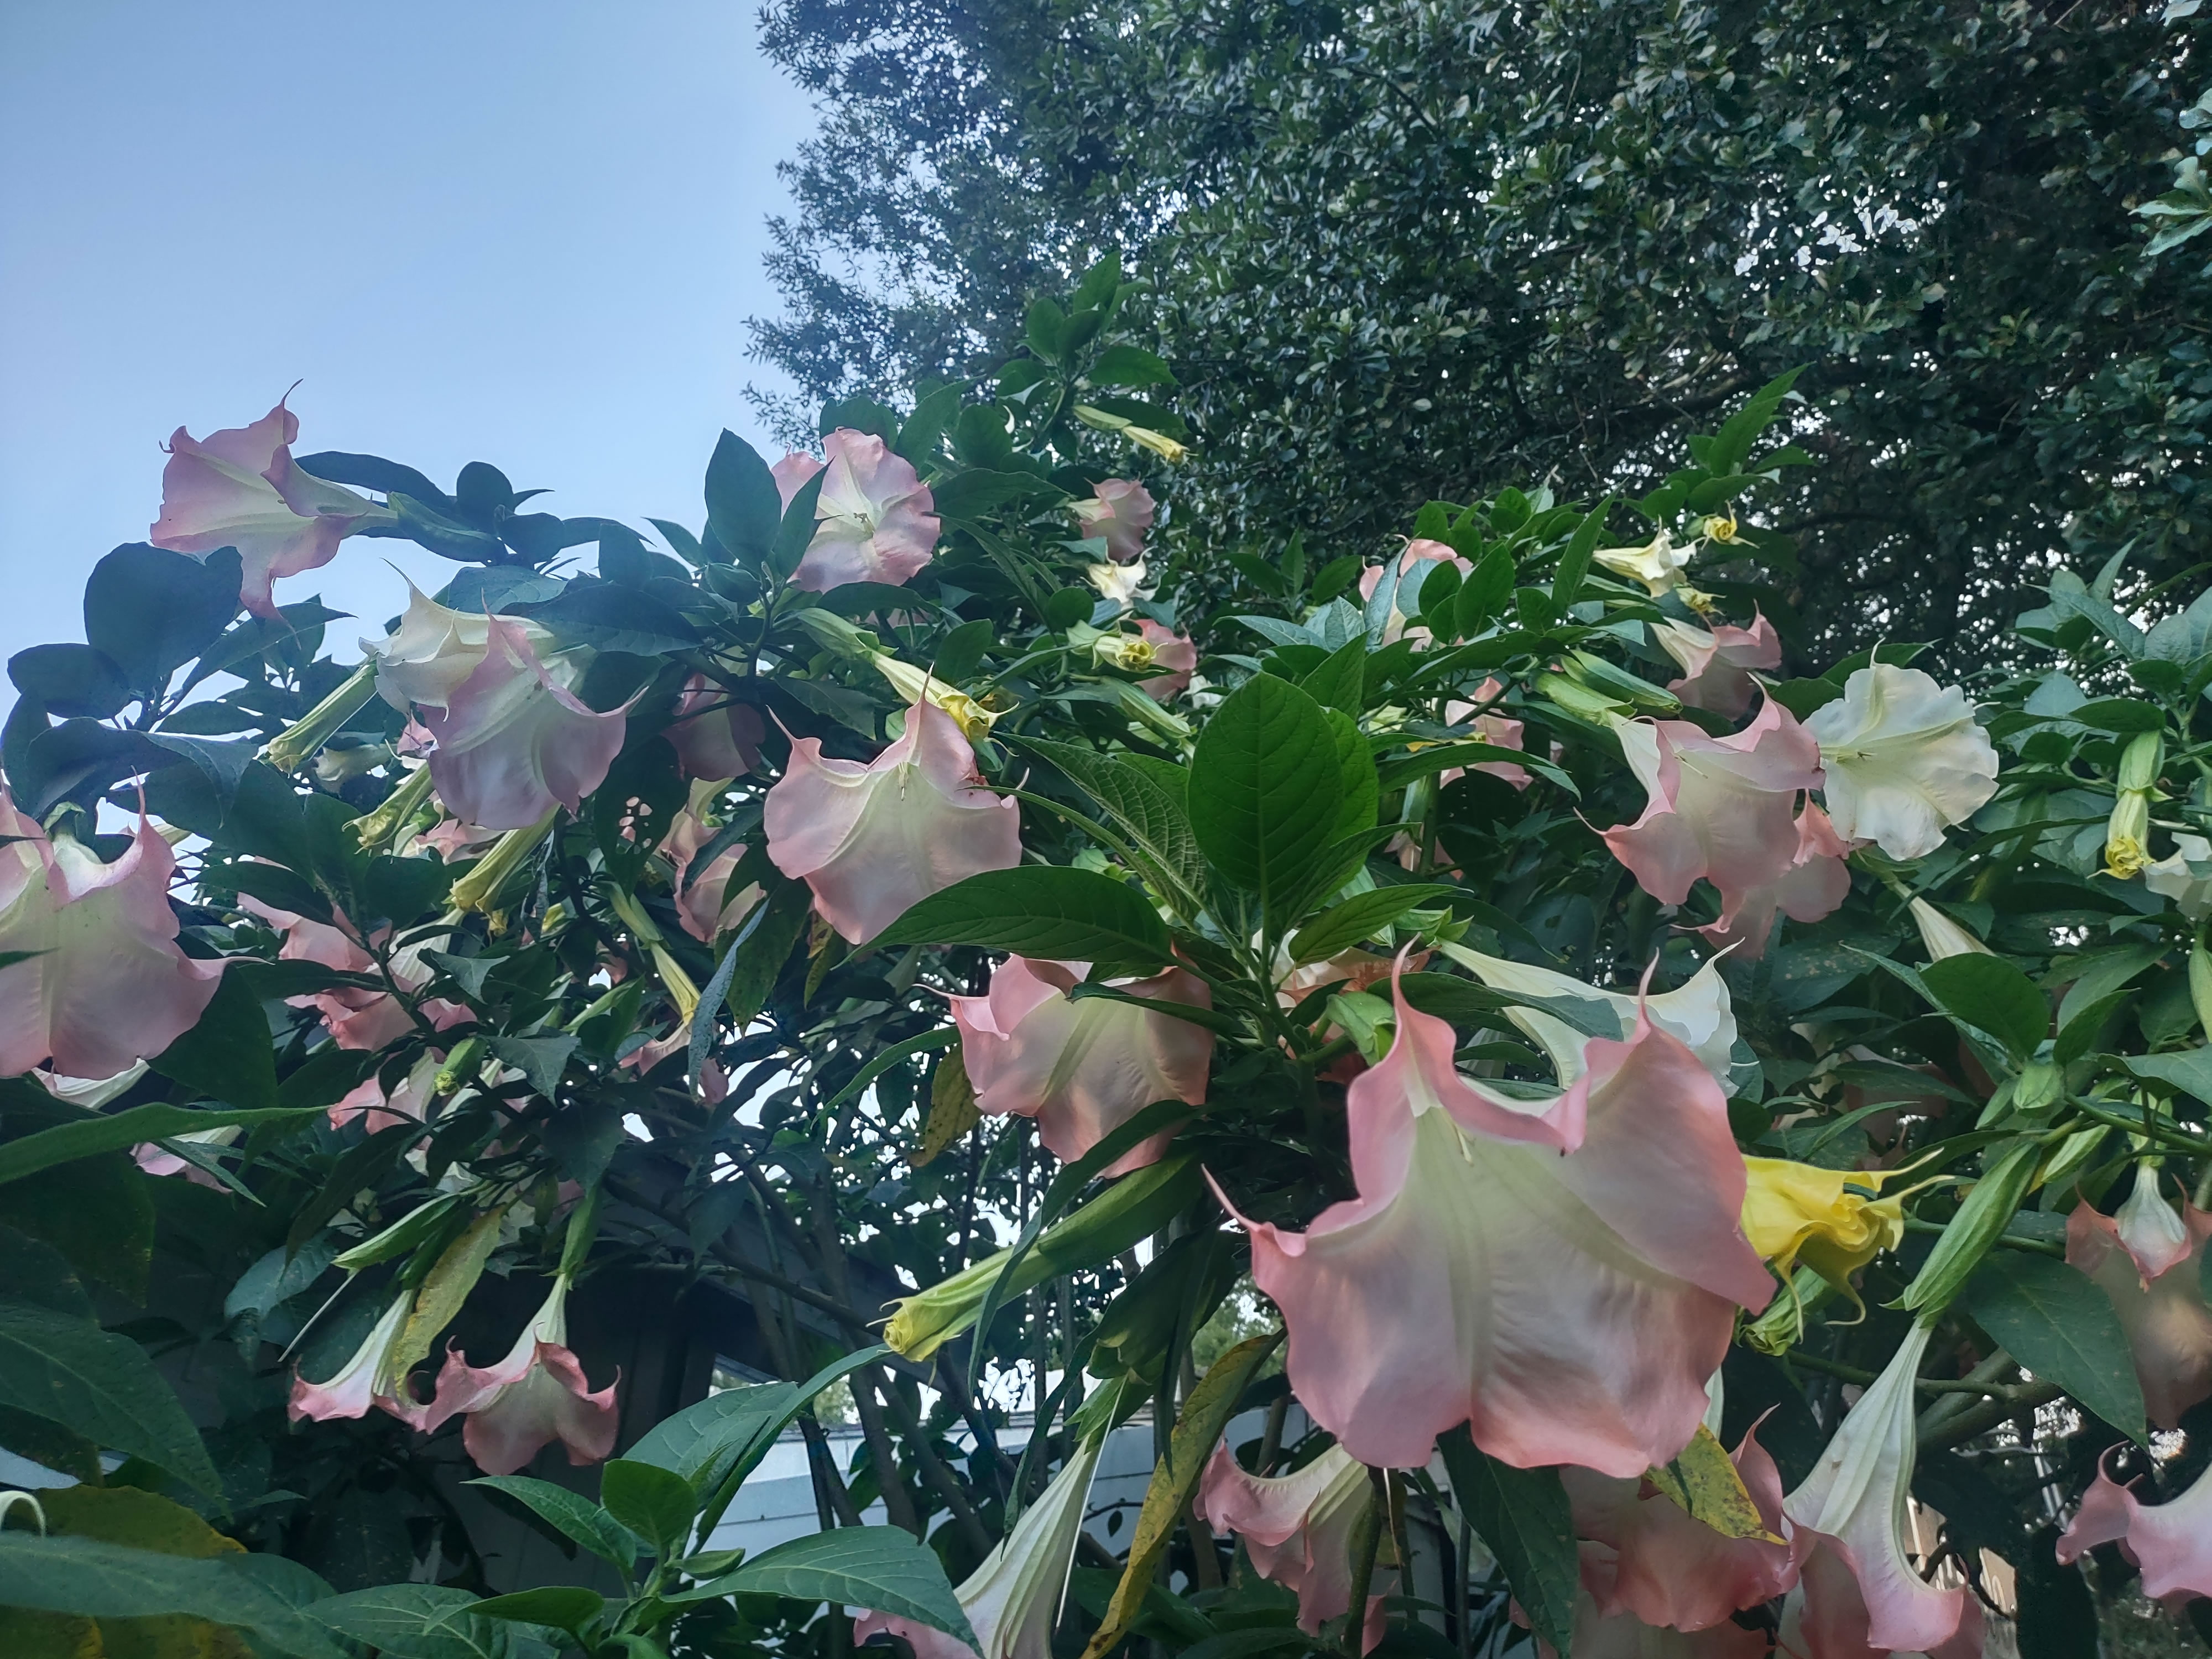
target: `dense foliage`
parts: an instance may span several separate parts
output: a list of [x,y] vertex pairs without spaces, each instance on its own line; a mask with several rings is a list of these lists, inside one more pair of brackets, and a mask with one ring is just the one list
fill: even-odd
[[[1783,370],[1806,364],[1804,441],[1823,460],[1774,496],[1766,521],[1802,561],[1785,586],[1803,634],[1778,615],[1798,662],[1818,663],[1888,636],[1992,651],[2029,586],[2062,557],[2086,576],[2128,544],[2131,592],[2191,570],[2209,556],[2203,507],[2207,277],[2195,246],[2144,259],[2152,226],[2133,211],[2166,191],[2203,118],[2197,7],[2154,3],[1523,3],[1423,0],[1369,6],[1024,0],[885,5],[788,0],[767,9],[769,48],[817,98],[822,128],[787,173],[797,203],[771,264],[787,308],[757,331],[762,351],[816,398],[981,370],[1019,341],[1029,293],[1104,243],[1157,283],[1143,307],[1151,343],[1191,387],[1180,408],[1206,440],[1177,501],[1200,543],[1271,554],[1299,532],[1316,547],[1373,556],[1431,492],[1473,498],[1535,478],[1572,497],[1647,488],[1715,413]],[[2205,223],[2202,182],[2182,190],[2158,225]]]
[[[291,413],[172,446],[155,538],[100,558],[87,581],[84,637],[15,656],[0,884],[0,1446],[80,1481],[0,1506],[0,1650],[419,1656],[577,1650],[599,1659],[840,1651],[856,1637],[1007,1659],[1071,1650],[1495,1652],[1538,1638],[1571,1654],[1978,1652],[1986,1607],[2017,1610],[2022,1654],[2087,1652],[2101,1598],[2211,1594],[2212,1315],[2203,1288],[2212,1170],[2212,773],[2203,733],[2212,604],[2124,615],[2118,560],[2088,584],[2062,570],[2019,632],[2034,672],[1937,679],[1899,641],[1792,678],[1744,583],[1764,509],[1802,469],[1786,376],[1751,396],[1640,500],[1572,507],[1540,488],[1422,505],[1383,563],[1291,554],[1239,569],[1261,598],[1182,611],[1146,583],[1154,502],[1186,458],[1166,367],[1123,331],[1130,291],[1110,258],[1026,316],[1030,345],[981,387],[825,410],[821,450],[770,465],[726,433],[707,469],[704,526],[553,518],[481,463],[451,489],[374,456],[294,453]],[[780,1378],[654,1409],[569,1342],[570,1288],[656,1273],[735,1286]],[[842,1380],[866,1443],[848,1474],[813,1458],[821,1532],[742,1559],[707,1540],[787,1425],[821,1450],[817,1401]],[[331,613],[273,587],[381,536],[411,537],[459,566],[348,665],[323,653]],[[466,1466],[583,1557],[568,1584],[496,1583],[453,1501]],[[1108,1544],[1081,1528],[1101,1443],[1144,1413],[1158,1455],[1140,1513]],[[599,1496],[549,1480],[556,1439]]]

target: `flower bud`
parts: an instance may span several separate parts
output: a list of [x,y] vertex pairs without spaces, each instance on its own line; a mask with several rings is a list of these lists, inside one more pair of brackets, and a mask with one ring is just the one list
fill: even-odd
[[376,665],[373,660],[362,663],[349,678],[301,718],[270,742],[264,751],[266,759],[280,772],[295,772],[376,694]]
[[1965,954],[1995,954],[1960,925],[1917,896],[1911,900],[1909,908],[1932,962]]
[[456,880],[447,897],[450,907],[458,911],[478,910],[489,915],[501,889],[550,832],[560,809],[555,808],[532,825],[505,832],[489,853],[466,874]]
[[1897,1305],[1932,1316],[1945,1308],[1977,1268],[2010,1221],[2032,1184],[2041,1151],[2033,1140],[2018,1143],[1996,1160],[1968,1193]]

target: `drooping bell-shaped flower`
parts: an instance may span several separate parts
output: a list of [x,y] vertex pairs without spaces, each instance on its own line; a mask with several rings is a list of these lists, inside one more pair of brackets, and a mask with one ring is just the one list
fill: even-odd
[[[1195,1105],[1204,1103],[1214,1034],[1201,1025],[1106,998],[1071,999],[1067,993],[1087,975],[1090,964],[1010,957],[994,970],[987,995],[948,997],[960,1036],[963,1062],[982,1113],[1034,1117],[1044,1146],[1064,1161],[1078,1159],[1120,1124],[1156,1101],[1175,1097]],[[1172,967],[1152,977],[1109,981],[1129,995],[1204,1009],[1212,1006],[1208,986],[1187,970]],[[1151,1138],[1115,1162],[1104,1174],[1122,1174],[1158,1160],[1170,1137]]]
[[[1916,1322],[1888,1364],[1850,1410],[1810,1474],[1784,1502],[1784,1513],[1802,1531],[1810,1533],[1846,1567],[1863,1603],[1870,1646],[1909,1653],[1932,1650],[1958,1633],[1967,1599],[1965,1589],[1937,1589],[1924,1581],[1906,1556],[1906,1502],[1916,1456],[1914,1378],[1931,1334],[1929,1327]],[[1808,1617],[1818,1623],[1832,1601],[1807,1565]]]
[[617,1382],[595,1394],[590,1391],[582,1366],[566,1345],[567,1277],[556,1276],[549,1297],[505,1358],[489,1369],[471,1368],[456,1347],[449,1347],[431,1405],[422,1408],[421,1426],[427,1433],[456,1415],[465,1415],[464,1445],[479,1468],[488,1474],[509,1474],[525,1467],[544,1446],[558,1439],[574,1467],[603,1462],[613,1450],[617,1425]]
[[[1648,1625],[1630,1613],[1601,1614],[1592,1599],[1585,1594],[1578,1598],[1570,1655],[1564,1659],[1769,1659],[1771,1650],[1764,1634],[1729,1622],[1692,1632]],[[1537,1643],[1540,1659],[1563,1659],[1548,1643]],[[1782,1651],[1791,1659],[1799,1658],[1786,1649]]]
[[[366,1052],[380,1049],[415,1028],[406,1008],[393,994],[349,985],[286,998],[289,1006],[316,1008],[338,1048]],[[344,911],[333,906],[333,921],[327,924],[265,904],[249,895],[240,896],[239,908],[284,934],[278,959],[310,961],[338,972],[368,975],[377,971],[377,960],[363,945]],[[403,990],[412,991],[428,984],[434,974],[422,952],[445,947],[441,936],[416,941],[393,954],[387,967],[391,980]],[[466,1005],[432,998],[420,1005],[421,1014],[440,1030],[475,1018]]]
[[2145,884],[2153,892],[2172,899],[2184,915],[2192,921],[2202,921],[2212,909],[2212,841],[2187,832],[2175,832],[2172,836],[2175,850],[2169,857],[2148,864],[2143,872]]
[[1640,1478],[1616,1479],[1571,1465],[1559,1471],[1571,1504],[1576,1536],[1582,1540],[1581,1580],[1601,1618],[1628,1614],[1645,1624],[1692,1632],[1723,1625],[1738,1610],[1758,1605],[1785,1592],[1797,1579],[1797,1568],[1784,1535],[1782,1480],[1771,1457],[1747,1432],[1731,1458],[1771,1539],[1727,1537]]
[[297,419],[281,401],[268,414],[244,428],[221,429],[196,441],[180,426],[173,435],[163,474],[161,512],[148,534],[152,544],[201,559],[223,547],[236,547],[242,562],[241,601],[258,616],[274,617],[273,580],[324,565],[334,556],[340,542],[368,522],[391,520],[391,512],[349,489],[310,476],[294,465],[289,447],[297,439]]
[[424,708],[421,719],[437,743],[428,762],[439,796],[457,817],[487,830],[506,830],[527,829],[560,805],[578,811],[583,798],[601,784],[623,742],[628,706],[601,714],[588,708],[568,689],[579,674],[573,662],[557,658],[558,676],[540,658],[523,629],[507,618],[489,618],[486,654],[441,708]]
[[811,479],[823,470],[824,462],[800,451],[787,453],[769,469],[777,488],[781,507],[787,513],[799,491]]
[[[1224,1444],[1217,1447],[1203,1474],[1193,1512],[1218,1535],[1232,1533],[1242,1538],[1253,1566],[1262,1577],[1297,1594],[1299,1628],[1316,1635],[1327,1621],[1342,1617],[1350,1608],[1352,1576],[1350,1558],[1351,1536],[1374,1493],[1369,1470],[1337,1445],[1294,1473],[1274,1478],[1247,1474]],[[1373,1578],[1364,1623],[1362,1652],[1374,1646],[1384,1632],[1384,1600],[1395,1590],[1395,1573],[1379,1567]]]
[[1878,663],[1850,675],[1842,697],[1814,712],[1804,727],[1818,741],[1828,812],[1838,834],[1847,841],[1872,841],[1893,860],[1917,859],[1936,850],[1947,826],[1962,822],[1988,801],[1996,788],[1998,755],[1961,689],[1943,686],[1920,671]]
[[435,1080],[446,1057],[443,1049],[425,1049],[403,1079],[387,1094],[375,1074],[369,1077],[325,1109],[331,1127],[339,1128],[365,1116],[364,1129],[370,1134],[408,1120],[426,1123],[437,1113]]
[[1071,503],[1085,538],[1103,538],[1110,562],[1127,565],[1141,558],[1146,534],[1154,521],[1157,504],[1146,489],[1136,481],[1108,478],[1095,485],[1092,497]]
[[161,1052],[197,1023],[216,989],[224,963],[186,957],[175,943],[179,926],[167,895],[176,863],[168,843],[143,817],[129,848],[112,865],[72,838],[52,841],[0,791],[0,836],[15,837],[0,845],[0,954],[27,953],[0,969],[0,1076],[16,1076],[46,1062],[64,1077],[106,1079]]
[[972,750],[951,715],[927,702],[908,710],[905,732],[870,763],[824,758],[816,738],[795,739],[786,775],[768,792],[763,814],[769,857],[787,876],[808,882],[817,909],[839,933],[855,945],[872,938],[916,902],[975,873],[1013,867],[1020,859],[1018,805],[981,787]]
[[700,867],[694,867],[697,856],[719,833],[719,826],[708,816],[712,804],[722,790],[720,781],[702,781],[693,784],[690,798],[660,843],[660,850],[672,862],[678,920],[687,933],[710,946],[720,933],[740,923],[764,895],[757,883],[749,883],[733,893],[729,884],[747,848],[741,842],[726,846]]
[[1628,763],[1647,791],[1647,809],[1635,823],[1601,832],[1608,846],[1647,892],[1664,904],[1680,904],[1699,878],[1710,880],[1721,895],[1723,919],[1735,915],[1754,892],[1777,885],[1796,866],[1804,839],[1796,818],[1799,794],[1820,785],[1820,759],[1811,736],[1781,705],[1769,699],[1747,728],[1717,739],[1686,721],[1622,722],[1615,726]]
[[1956,921],[1923,898],[1916,896],[1910,901],[1909,908],[1931,961],[1941,961],[1954,956],[1968,954],[1992,954],[1982,942]]
[[[377,693],[404,715],[411,706],[443,709],[483,661],[489,647],[492,616],[451,609],[424,594],[409,581],[410,602],[396,629],[380,641],[361,640],[362,653],[375,662]],[[507,625],[519,631],[541,654],[552,649],[554,637],[539,625],[521,618],[504,618]]]
[[841,428],[825,438],[826,472],[817,503],[817,529],[790,580],[799,589],[818,592],[860,581],[902,586],[927,562],[941,530],[930,493],[910,463],[890,450],[881,437]]
[[1831,1170],[1788,1160],[1746,1156],[1747,1182],[1742,1218],[1743,1231],[1752,1247],[1787,1280],[1800,1260],[1838,1288],[1847,1288],[1849,1276],[1884,1250],[1894,1249],[1904,1241],[1903,1194],[1869,1198],[1852,1188],[1880,1190],[1899,1170]]
[[1800,812],[1796,824],[1797,844],[1791,863],[1778,878],[1734,895],[1717,921],[1697,929],[1717,950],[1735,946],[1747,961],[1762,957],[1779,914],[1802,922],[1817,921],[1833,912],[1850,892],[1850,876],[1846,860],[1850,848],[1838,836],[1823,809],[1808,800]]
[[1150,596],[1152,590],[1146,586],[1147,570],[1141,558],[1126,565],[1106,562],[1085,565],[1085,578],[1103,599],[1122,606],[1139,598]]
[[362,1418],[374,1407],[380,1407],[407,1421],[414,1421],[413,1408],[398,1396],[402,1380],[394,1370],[398,1341],[416,1299],[411,1290],[398,1296],[380,1318],[350,1359],[330,1380],[313,1383],[295,1372],[287,1410],[291,1421]]
[[2166,1601],[2176,1611],[2194,1597],[2212,1595],[2212,1470],[2200,1474],[2186,1492],[2165,1504],[2145,1506],[2128,1488],[2113,1482],[2100,1461],[2098,1475],[2055,1549],[2057,1560],[2070,1565],[2091,1547],[2113,1541],[2142,1571],[2142,1590],[2148,1597]]
[[[1486,955],[1463,945],[1446,944],[1440,947],[1448,957],[1470,969],[1486,987],[1539,1001],[1571,1004],[1574,1020],[1541,1007],[1517,1007],[1509,1017],[1547,1052],[1563,1085],[1571,1084],[1583,1073],[1582,1051],[1592,1034],[1625,1039],[1635,1029],[1639,997],[1590,985],[1549,969]],[[1724,1091],[1729,1088],[1738,1032],[1729,994],[1716,957],[1674,991],[1644,995],[1639,1001],[1644,1016],[1654,1027],[1686,1045]]]
[[1762,614],[1756,614],[1749,629],[1717,623],[1710,629],[1665,618],[1654,625],[1657,642],[1680,665],[1684,675],[1667,687],[1686,704],[1736,719],[1748,710],[1756,690],[1753,672],[1778,670],[1781,662],[1781,641]]
[[726,689],[701,673],[689,677],[677,702],[673,720],[662,734],[676,749],[679,765],[687,777],[725,781],[750,773],[760,762],[759,745],[766,732],[758,709],[750,704],[734,701]]
[[1411,1007],[1394,984],[1397,1036],[1387,1058],[1352,1082],[1346,1103],[1356,1199],[1329,1206],[1301,1235],[1249,1221],[1255,1282],[1282,1308],[1289,1328],[1288,1374],[1299,1401],[1361,1462],[1403,1467],[1425,1464],[1436,1436],[1464,1419],[1483,1450],[1517,1467],[1575,1462],[1626,1478],[1675,1456],[1699,1426],[1707,1382],[1727,1349],[1737,1303],[1756,1310],[1772,1293],[1768,1273],[1737,1231],[1744,1182],[1721,1090],[1691,1049],[1641,1018],[1627,1042],[1592,1039],[1583,1051],[1587,1071],[1543,1106],[1486,1091],[1454,1069],[1452,1028]]
[[[1784,1600],[1776,1652],[1792,1659],[1916,1659],[1916,1656],[1875,1643],[1870,1636],[1871,1613],[1850,1567],[1838,1552],[1824,1540],[1813,1543],[1801,1562],[1799,1583]],[[1924,1659],[1984,1659],[1985,1624],[1980,1602],[1972,1594],[1963,1594],[1958,1626],[1948,1638],[1918,1653]]]
[[[1472,721],[1474,739],[1495,747],[1521,750],[1525,749],[1525,722],[1498,713],[1477,713],[1477,708],[1487,708],[1500,695],[1504,687],[1492,677],[1479,684],[1471,701],[1452,700],[1446,704],[1446,723],[1456,726]],[[1439,788],[1462,775],[1463,771],[1473,771],[1498,777],[1517,789],[1526,789],[1532,781],[1526,769],[1511,762],[1478,762],[1468,769],[1450,768],[1437,775]]]
[[2066,1260],[2105,1288],[2128,1334],[2148,1419],[2160,1428],[2173,1429],[2184,1411],[2212,1395],[2212,1308],[2206,1304],[2202,1266],[2208,1240],[2212,1238],[2212,1214],[2184,1200],[2179,1212],[2164,1197],[2154,1163],[2140,1164],[2130,1195],[2112,1218],[2101,1214],[2085,1200],[2078,1204],[2068,1220]]
[[1085,1505],[1103,1437],[1089,1437],[1017,1521],[1012,1532],[953,1592],[979,1641],[974,1650],[946,1633],[895,1615],[866,1610],[855,1619],[852,1634],[856,1645],[878,1632],[900,1636],[913,1645],[917,1659],[1052,1659],[1053,1639],[1085,1516]]
[[1141,640],[1151,648],[1151,662],[1167,672],[1139,683],[1141,689],[1156,702],[1164,703],[1188,690],[1199,658],[1196,647],[1188,635],[1146,618],[1139,622]]
[[1606,569],[1643,583],[1655,599],[1682,585],[1682,580],[1697,544],[1677,547],[1667,529],[1662,528],[1650,543],[1640,546],[1599,549],[1593,555],[1594,562]]

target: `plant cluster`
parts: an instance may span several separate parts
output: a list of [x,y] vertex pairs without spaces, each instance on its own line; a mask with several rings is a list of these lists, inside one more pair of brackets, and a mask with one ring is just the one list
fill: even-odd
[[[2212,1187],[2210,599],[2114,605],[2124,567],[2055,578],[2018,633],[2039,672],[1945,675],[1899,641],[1792,678],[1763,611],[1761,502],[1812,459],[1787,438],[1791,376],[1753,393],[1647,494],[1583,507],[1537,489],[1425,505],[1382,562],[1297,542],[1236,567],[1257,599],[1225,603],[1153,550],[1188,441],[1170,366],[1129,338],[1112,258],[1027,314],[1027,346],[986,380],[824,410],[818,447],[771,465],[726,433],[707,466],[704,524],[554,517],[481,463],[452,488],[371,455],[299,453],[291,412],[172,447],[153,538],[101,558],[87,581],[84,637],[12,659],[0,908],[0,1447],[76,1480],[0,1499],[0,1648],[15,1651],[722,1656],[906,1644],[926,1659],[1102,1659],[1134,1643],[1205,1653],[1966,1655],[2006,1613],[2027,1655],[2088,1651],[2100,1595],[2212,1596],[2212,1319],[2204,1277]],[[659,1278],[742,1295],[775,1376],[659,1415],[570,1326],[593,1287]],[[459,567],[343,663],[324,653],[331,613],[275,588],[378,536],[412,538]],[[808,1445],[821,1530],[749,1556],[712,1542],[738,1489],[789,1429]],[[460,1474],[589,1560],[563,1585],[499,1583],[454,1503]],[[1149,1422],[1155,1468],[1127,1527],[1086,1526],[1101,1448]],[[866,1449],[840,1470],[818,1414],[833,1386],[849,1397]],[[546,1478],[555,1443],[598,1492]]]

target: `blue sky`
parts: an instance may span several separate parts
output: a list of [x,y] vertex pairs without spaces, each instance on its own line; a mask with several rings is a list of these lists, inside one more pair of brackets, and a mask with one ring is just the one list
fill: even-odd
[[[761,268],[766,217],[785,201],[774,169],[811,127],[808,102],[759,55],[750,0],[21,0],[0,7],[0,657],[41,640],[80,640],[82,576],[112,544],[143,538],[159,506],[160,444],[180,423],[197,434],[258,417],[292,385],[302,453],[330,447],[385,454],[447,482],[470,459],[493,461],[520,487],[550,486],[548,511],[701,520],[700,477],[724,425],[760,442],[741,392],[775,377],[746,356],[745,317],[777,309]],[[279,584],[280,602],[313,594],[374,623],[404,603],[387,557],[434,586],[455,567],[403,542],[355,539],[330,567]]]

